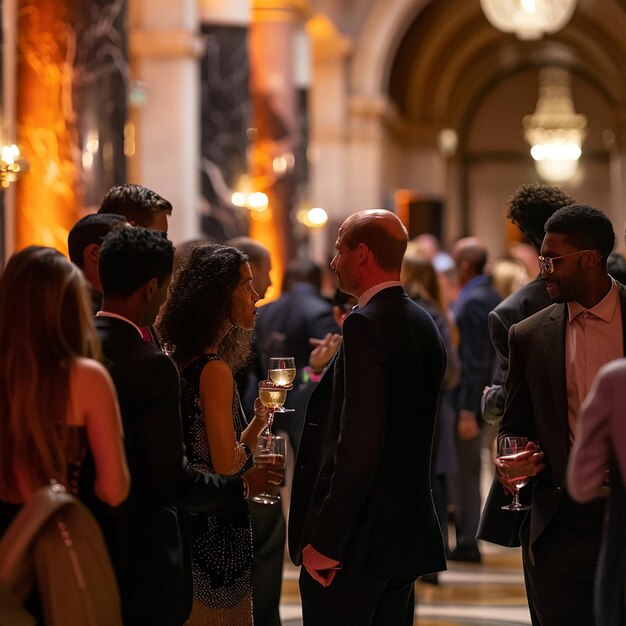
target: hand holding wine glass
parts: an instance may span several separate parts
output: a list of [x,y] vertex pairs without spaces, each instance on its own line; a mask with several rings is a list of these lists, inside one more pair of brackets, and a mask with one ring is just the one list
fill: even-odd
[[519,491],[536,472],[535,464],[532,458],[537,449],[535,444],[528,446],[529,442],[526,437],[518,436],[505,436],[500,439],[498,456],[496,461],[498,469],[499,478],[515,495],[512,503],[501,508],[508,511],[520,511],[529,510],[529,506],[521,504],[519,500]]
[[[286,441],[284,437],[276,436],[269,433],[260,435],[257,439],[257,444],[253,455],[255,467],[270,467],[283,475],[286,464]],[[280,496],[278,492],[268,490],[253,497],[252,500],[262,504],[274,504],[280,501]]]
[[269,380],[259,381],[259,398],[261,402],[269,411],[265,433],[271,433],[271,429],[275,411],[280,411],[280,409],[286,400],[287,388],[279,385]]

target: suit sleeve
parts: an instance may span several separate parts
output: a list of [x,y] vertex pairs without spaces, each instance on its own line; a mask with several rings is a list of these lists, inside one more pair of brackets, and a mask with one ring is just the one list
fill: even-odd
[[493,424],[497,424],[502,416],[506,397],[504,386],[504,382],[509,367],[508,363],[509,359],[508,346],[508,329],[498,314],[493,310],[489,315],[488,319],[489,335],[496,354],[496,360],[492,380],[491,388],[483,397],[481,401],[481,408],[483,419],[487,422]]
[[570,455],[567,473],[567,488],[573,499],[578,502],[586,502],[603,494],[601,489],[605,476],[605,470],[608,466],[611,446],[610,437],[610,426],[612,415],[616,410],[620,411],[623,405],[615,396],[614,389],[610,375],[612,371],[604,369],[596,378],[588,396],[581,409],[574,447]]
[[134,426],[137,430],[139,467],[157,499],[165,505],[174,505],[185,509],[216,513],[235,514],[244,504],[242,479],[238,477],[227,477],[199,472],[190,467],[184,453],[179,401],[179,384],[178,373],[174,364],[166,355],[162,358],[154,359],[147,373],[152,391],[149,398],[138,413]]
[[509,332],[509,368],[505,383],[506,403],[500,426],[498,437],[509,435],[525,436],[530,440],[537,439],[532,402],[526,374],[526,358],[523,337],[518,337],[517,325],[513,324]]
[[369,492],[378,467],[385,435],[388,386],[388,368],[386,362],[388,351],[373,325],[364,315],[352,314],[346,318],[343,328],[344,372],[345,395],[333,471],[328,494],[322,506],[318,519],[311,536],[311,545],[324,555],[339,561],[343,561],[343,553]]

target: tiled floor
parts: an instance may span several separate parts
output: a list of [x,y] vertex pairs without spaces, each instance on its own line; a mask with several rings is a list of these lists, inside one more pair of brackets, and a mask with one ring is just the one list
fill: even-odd
[[[531,624],[526,602],[521,565],[521,556],[519,550],[503,548],[489,544],[482,544],[483,563],[478,565],[449,562],[449,571],[440,574],[439,585],[416,583],[417,594],[415,626],[484,626],[527,625]],[[281,607],[282,626],[298,626],[302,625],[297,581],[298,571],[292,564],[286,564],[285,569]]]

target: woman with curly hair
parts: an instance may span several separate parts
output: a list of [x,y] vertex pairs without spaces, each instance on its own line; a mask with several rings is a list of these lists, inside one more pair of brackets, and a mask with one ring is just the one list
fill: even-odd
[[[182,388],[181,409],[185,444],[190,462],[197,470],[227,474],[241,473],[247,465],[258,436],[266,424],[268,413],[257,398],[252,421],[248,424],[242,410],[232,373],[248,361],[251,348],[251,332],[255,323],[257,294],[252,286],[252,275],[246,256],[237,248],[207,243],[195,248],[174,279],[159,322],[159,332],[164,346],[180,368]],[[243,508],[240,518],[227,520],[201,513],[192,513],[192,547],[194,602],[189,624],[252,624],[252,594],[251,587],[252,537],[249,512]]]

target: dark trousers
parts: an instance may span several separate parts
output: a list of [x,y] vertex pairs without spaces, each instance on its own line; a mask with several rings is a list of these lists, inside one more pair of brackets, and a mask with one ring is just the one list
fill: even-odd
[[340,570],[329,587],[324,587],[310,577],[306,569],[302,566],[299,581],[302,601],[303,621],[304,626],[412,626],[414,611],[414,579],[372,578],[347,574]]
[[546,529],[533,545],[534,563],[531,562],[528,548],[529,532],[529,516],[524,522],[521,532],[524,570],[528,599],[534,626],[589,626],[594,624],[593,611],[593,598],[594,580],[600,543],[604,506],[604,502],[597,500],[587,504],[575,503],[565,494],[556,514]]

